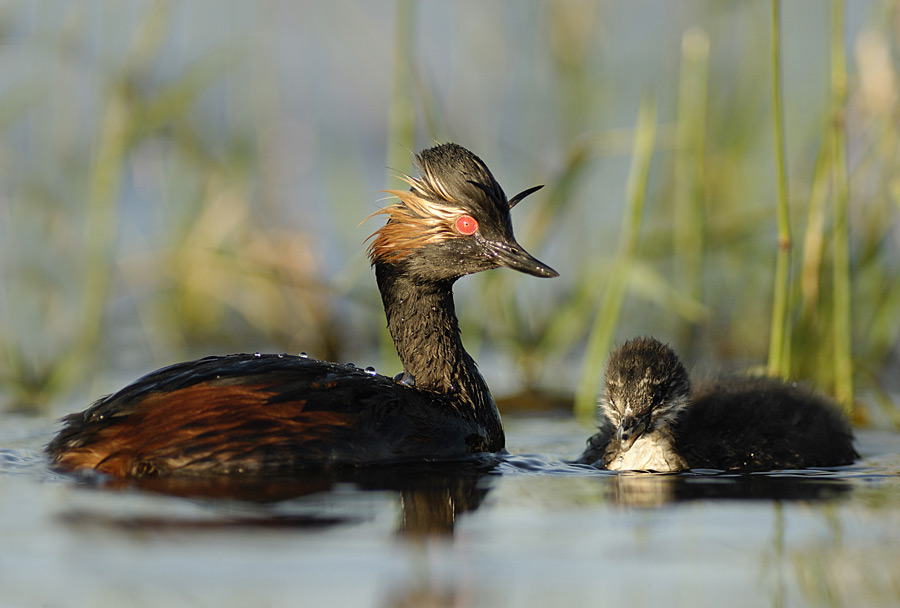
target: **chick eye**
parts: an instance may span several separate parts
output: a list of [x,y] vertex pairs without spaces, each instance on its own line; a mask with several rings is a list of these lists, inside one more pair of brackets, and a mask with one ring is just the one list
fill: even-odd
[[457,218],[455,226],[457,231],[461,234],[466,236],[474,234],[478,228],[478,223],[471,215],[463,215]]

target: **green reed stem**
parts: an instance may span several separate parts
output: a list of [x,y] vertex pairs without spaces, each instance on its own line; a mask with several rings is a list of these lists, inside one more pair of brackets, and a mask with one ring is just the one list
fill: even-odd
[[[415,148],[415,109],[414,100],[415,80],[412,60],[415,56],[415,26],[416,4],[415,0],[399,0],[396,6],[393,67],[394,75],[388,121],[387,164],[390,169],[407,173],[411,170],[410,153]],[[390,187],[397,187],[392,178]]]
[[101,121],[96,154],[91,170],[87,195],[87,214],[85,232],[86,268],[82,306],[82,321],[78,343],[72,354],[57,367],[51,382],[65,384],[88,364],[99,340],[113,266],[112,253],[118,222],[119,193],[124,167],[135,126],[135,101],[131,92],[132,76],[147,68],[155,58],[164,39],[169,13],[168,3],[157,3],[148,12],[136,34],[120,77],[115,83]]
[[[412,169],[410,156],[415,147],[415,104],[414,100],[415,80],[413,61],[415,54],[415,18],[417,5],[415,0],[399,0],[396,5],[393,66],[394,74],[388,120],[388,134],[386,159],[387,165],[391,172],[410,173]],[[394,344],[386,328],[380,333],[379,346],[379,357],[384,367],[391,367],[390,361],[395,365],[398,359]],[[397,179],[392,175],[387,187],[397,188]]]
[[96,156],[91,173],[88,194],[88,208],[86,234],[87,270],[85,281],[82,328],[82,346],[91,349],[99,333],[103,309],[107,296],[111,266],[110,251],[116,230],[118,211],[118,197],[131,122],[132,109],[123,86],[119,87],[111,96],[102,120]]
[[580,382],[577,388],[574,407],[576,415],[584,420],[594,416],[597,393],[602,375],[603,362],[610,347],[626,293],[630,272],[637,250],[645,200],[647,192],[649,170],[655,145],[657,112],[655,101],[645,96],[641,103],[633,146],[633,155],[628,177],[626,193],[626,205],[618,251],[607,280],[606,289],[588,338]]
[[834,258],[833,268],[834,298],[833,314],[835,381],[835,398],[849,411],[853,406],[853,381],[851,333],[851,305],[849,255],[849,190],[846,160],[846,138],[844,118],[847,86],[847,74],[844,33],[844,0],[834,0],[832,5],[831,80],[832,110],[831,125],[833,188],[835,197],[834,214],[833,254]]
[[782,102],[781,52],[780,45],[780,0],[772,0],[772,26],[771,49],[773,88],[774,137],[776,170],[778,235],[772,317],[771,319],[768,364],[768,373],[773,376],[787,377],[790,373],[789,338],[786,326],[788,303],[790,260],[792,248],[788,202],[788,189],[785,160],[784,118]]
[[830,147],[830,137],[825,137],[815,163],[810,191],[805,235],[803,242],[800,284],[802,303],[801,309],[804,317],[815,315],[819,304],[821,270],[825,243],[826,205],[830,183],[831,152]]
[[[678,282],[686,296],[702,302],[702,277],[706,222],[704,199],[704,148],[706,133],[706,108],[709,52],[709,38],[703,30],[694,29],[685,33],[682,40],[682,54],[678,104],[677,143],[674,172],[674,194],[673,236]],[[696,325],[687,325],[689,333],[682,342],[692,346]]]

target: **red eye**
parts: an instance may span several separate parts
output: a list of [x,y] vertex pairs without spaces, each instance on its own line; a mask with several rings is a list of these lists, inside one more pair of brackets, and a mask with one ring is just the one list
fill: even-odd
[[469,215],[461,215],[456,221],[456,228],[459,233],[463,235],[471,235],[477,231],[478,227],[478,223],[474,218]]

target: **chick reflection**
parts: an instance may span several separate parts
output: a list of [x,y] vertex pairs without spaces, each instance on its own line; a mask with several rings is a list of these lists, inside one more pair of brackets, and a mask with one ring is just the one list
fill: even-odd
[[605,475],[601,478],[608,483],[607,498],[615,504],[636,507],[657,507],[669,503],[700,500],[735,500],[802,501],[810,502],[834,500],[849,493],[852,488],[850,484],[826,477],[828,473],[818,476],[807,473],[753,474],[724,474],[717,472],[696,472],[688,474],[663,474],[639,472],[627,472],[614,475]]
[[608,499],[612,502],[619,505],[641,507],[656,507],[675,501],[677,478],[669,475],[630,473],[624,473],[612,477],[608,492]]

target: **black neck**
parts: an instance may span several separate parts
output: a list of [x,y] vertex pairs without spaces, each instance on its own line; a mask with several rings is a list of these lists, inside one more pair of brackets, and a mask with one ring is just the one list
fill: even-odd
[[499,440],[502,449],[503,434],[498,411],[485,382],[478,371],[474,361],[465,350],[461,341],[452,292],[453,280],[431,281],[414,280],[400,272],[392,264],[376,263],[375,268],[389,329],[405,371],[414,378],[416,388],[446,395],[462,413],[471,416],[485,427],[491,437]]

